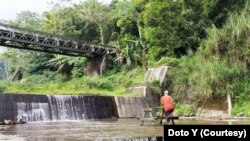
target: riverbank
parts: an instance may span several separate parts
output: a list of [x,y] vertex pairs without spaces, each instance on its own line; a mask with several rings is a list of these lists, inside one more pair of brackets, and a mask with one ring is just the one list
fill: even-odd
[[225,118],[217,117],[197,117],[193,116],[195,117],[179,117],[179,120],[195,120],[199,121],[197,120],[202,121],[226,121],[224,122],[231,121],[249,121],[250,124],[250,117],[223,117]]

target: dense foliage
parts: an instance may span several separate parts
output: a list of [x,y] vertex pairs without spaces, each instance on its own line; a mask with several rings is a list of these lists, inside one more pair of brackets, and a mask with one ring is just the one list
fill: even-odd
[[142,83],[146,68],[164,65],[168,65],[172,67],[169,77],[172,82],[168,89],[172,89],[179,95],[185,93],[186,89],[191,87],[196,95],[201,97],[210,95],[221,96],[232,95],[235,106],[235,113],[248,110],[238,105],[247,105],[244,107],[249,107],[248,101],[250,100],[250,13],[250,0],[216,0],[212,1],[208,0],[191,0],[113,0],[109,5],[101,3],[95,0],[87,0],[82,3],[74,5],[70,7],[65,6],[71,0],[61,0],[57,3],[54,3],[52,9],[41,15],[28,11],[24,11],[17,15],[17,19],[13,21],[9,21],[10,24],[22,26],[59,35],[86,41],[114,46],[118,49],[117,58],[111,58],[109,69],[101,78],[92,78],[85,76],[84,71],[87,62],[87,58],[70,57],[65,56],[40,53],[31,53],[28,51],[24,51],[9,49],[1,58],[6,65],[0,67],[1,78],[10,78],[17,68],[22,67],[23,79],[14,83],[5,81],[0,84],[0,90],[5,92],[75,94],[84,93],[93,93],[122,94],[127,87]]

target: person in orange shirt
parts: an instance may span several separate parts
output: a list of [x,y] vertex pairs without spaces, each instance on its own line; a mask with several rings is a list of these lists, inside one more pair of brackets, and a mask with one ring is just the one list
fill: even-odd
[[161,103],[164,109],[165,113],[165,116],[167,119],[168,124],[169,122],[171,120],[166,117],[173,116],[172,114],[174,110],[174,103],[171,96],[170,97],[167,90],[164,91],[164,96],[161,97]]

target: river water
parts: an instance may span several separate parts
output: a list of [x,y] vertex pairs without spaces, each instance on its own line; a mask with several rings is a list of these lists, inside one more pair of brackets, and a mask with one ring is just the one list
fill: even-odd
[[[39,122],[31,122],[26,124],[18,125],[0,125],[0,141],[116,141],[126,139],[137,139],[150,137],[163,136],[163,126],[153,126],[149,123],[145,123],[144,126],[139,126],[140,122],[135,119],[117,119],[113,120],[92,120],[70,121],[61,121]],[[234,121],[229,121],[221,122],[223,121],[218,121],[186,120],[180,120],[175,122],[178,124],[250,124],[250,121],[242,121],[238,122]]]
[[113,140],[133,138],[137,138],[159,136],[163,136],[163,130],[162,126],[156,126],[154,127],[150,125],[139,126],[139,121],[135,119],[120,119],[118,120],[93,120],[71,121],[45,122],[36,122],[19,125],[11,125],[0,126],[0,140],[3,141],[97,141],[106,140],[108,141]]

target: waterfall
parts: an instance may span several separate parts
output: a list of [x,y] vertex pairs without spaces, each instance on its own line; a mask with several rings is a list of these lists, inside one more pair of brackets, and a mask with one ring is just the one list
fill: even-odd
[[103,96],[84,96],[80,95],[76,96],[64,95],[38,95],[4,94],[0,94],[0,122],[4,120],[17,120],[24,119],[27,121],[42,121],[65,120],[78,120],[87,119],[106,118],[117,117],[117,114],[113,97]]
[[[51,119],[54,120],[78,120],[83,119],[84,112],[83,108],[83,101],[80,101],[82,100],[76,97],[78,96],[55,96],[49,95],[51,96],[48,96],[50,108],[51,110]],[[75,99],[73,103],[73,98],[77,99],[76,101]],[[77,103],[82,103],[82,104],[77,105],[79,104]]]
[[18,102],[17,104],[16,102],[17,112],[17,119],[23,119],[27,121],[45,121],[49,120],[49,108],[47,103],[30,103]]

